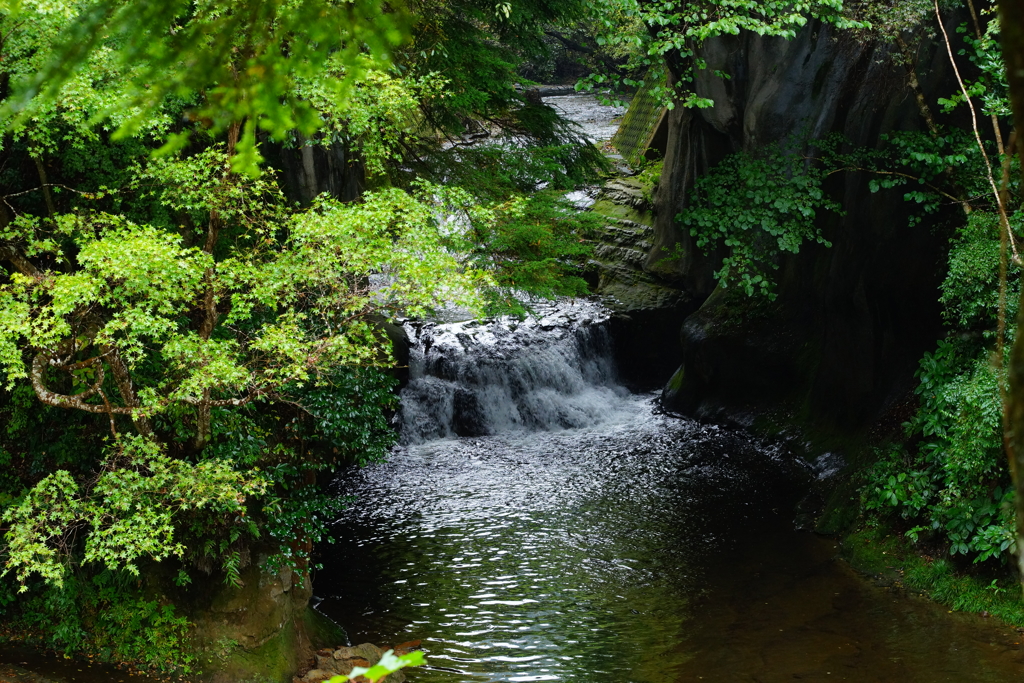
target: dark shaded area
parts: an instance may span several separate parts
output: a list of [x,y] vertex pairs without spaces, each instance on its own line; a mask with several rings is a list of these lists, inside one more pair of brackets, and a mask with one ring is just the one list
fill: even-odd
[[678,359],[682,353],[679,330],[679,321],[695,310],[693,306],[681,305],[673,308],[657,309],[642,309],[616,314],[609,319],[607,327],[614,341],[613,353],[620,380],[625,386],[634,391],[650,391],[660,388],[677,367]]
[[[953,212],[909,228],[907,220],[911,208],[898,189],[871,194],[866,174],[849,172],[833,176],[828,192],[842,203],[846,216],[819,216],[832,249],[808,246],[781,264],[777,302],[752,302],[739,293],[714,289],[715,255],[705,256],[675,223],[675,217],[686,205],[693,180],[729,154],[784,140],[817,139],[841,132],[852,145],[875,148],[888,130],[920,130],[925,127],[902,67],[894,64],[886,45],[837,34],[834,29],[812,21],[793,41],[747,35],[708,42],[705,57],[710,65],[733,75],[728,81],[704,73],[698,78],[698,93],[715,99],[716,107],[696,112],[678,109],[671,112],[665,167],[656,196],[655,244],[646,267],[707,302],[682,325],[682,365],[663,393],[666,409],[691,415],[748,422],[752,416],[780,404],[823,427],[851,431],[867,425],[908,392],[918,359],[941,334],[937,290],[943,271],[945,237],[936,227],[956,218]],[[935,43],[923,42],[916,71],[927,97],[946,96],[956,88],[946,56]],[[682,259],[667,264],[662,255],[676,244],[685,253]]]
[[355,200],[366,188],[365,168],[360,158],[339,141],[325,145],[315,141],[300,140],[288,145],[267,141],[261,148],[271,165],[279,171],[283,189],[289,200],[304,205],[309,205],[316,196],[325,193],[342,201]]
[[0,683],[156,683],[162,679],[118,668],[112,665],[89,661],[72,660],[54,652],[13,644],[4,646],[0,651]]

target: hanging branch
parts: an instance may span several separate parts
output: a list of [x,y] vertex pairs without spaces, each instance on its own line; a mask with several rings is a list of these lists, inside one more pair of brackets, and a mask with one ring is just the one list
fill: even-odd
[[1008,241],[1012,251],[1014,264],[1021,265],[1021,261],[1014,238],[1011,232],[1008,217],[993,172],[992,166],[986,151],[979,131],[977,111],[962,78],[954,56],[951,43],[943,22],[939,7],[938,0],[933,0],[936,15],[952,67],[971,114],[973,131],[977,144],[985,163],[987,177],[999,211],[1001,227],[1008,235]]

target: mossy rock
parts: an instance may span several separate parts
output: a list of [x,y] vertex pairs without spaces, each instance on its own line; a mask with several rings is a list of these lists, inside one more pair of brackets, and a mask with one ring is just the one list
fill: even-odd
[[638,210],[631,206],[617,203],[607,199],[601,198],[590,209],[600,215],[611,219],[627,221],[650,227],[653,223],[653,218],[650,213]]
[[168,595],[175,595],[174,602],[184,610],[193,624],[193,652],[201,669],[194,679],[203,683],[290,683],[294,675],[312,662],[316,651],[323,647],[335,647],[348,640],[341,629],[309,607],[312,587],[308,576],[285,568],[273,573],[267,570],[268,554],[258,551],[253,553],[255,561],[242,569],[238,585],[229,585],[215,577],[175,590],[165,584]]
[[315,650],[324,646],[335,646],[347,640],[347,636],[342,629],[322,615],[307,607],[300,615],[285,624],[267,641],[255,648],[246,648],[232,641],[222,642],[221,647],[206,651],[202,662],[204,670],[209,673],[203,679],[216,683],[290,683],[297,672],[306,666]]

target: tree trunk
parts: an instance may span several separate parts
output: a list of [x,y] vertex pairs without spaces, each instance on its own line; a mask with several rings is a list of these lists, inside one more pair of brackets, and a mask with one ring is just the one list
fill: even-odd
[[[1018,315],[1017,332],[1012,352],[1009,373],[1010,386],[1009,403],[1008,446],[1011,472],[1015,489],[1018,560],[1022,585],[1024,590],[1024,305]],[[1016,130],[1024,130],[1024,0],[999,0],[999,6],[1004,56],[1006,63]],[[1024,148],[1024,135],[1016,135],[1018,152]]]

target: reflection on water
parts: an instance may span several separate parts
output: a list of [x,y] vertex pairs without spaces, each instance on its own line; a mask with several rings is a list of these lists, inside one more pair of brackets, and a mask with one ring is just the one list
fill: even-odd
[[780,448],[752,441],[744,434],[653,414],[650,397],[629,397],[629,416],[619,413],[613,422],[578,430],[443,440],[397,449],[390,463],[348,474],[343,487],[360,495],[360,504],[338,523],[339,543],[327,549],[315,584],[321,610],[343,625],[354,642],[394,643],[422,638],[431,667],[409,676],[420,682],[503,681],[563,681],[659,683],[674,681],[1009,681],[1024,672],[1015,633],[1003,632],[982,619],[951,614],[926,601],[897,596],[862,580],[836,560],[833,543],[792,529],[790,509],[806,474]]
[[681,646],[694,656],[676,680],[777,682],[796,680],[907,683],[970,681],[1016,681],[1024,671],[1024,658],[1020,650],[1020,634],[975,615],[954,614],[928,600],[872,584],[835,559],[835,543],[793,531],[783,523],[740,546],[735,554],[719,554],[709,565],[708,598],[701,611],[699,626]]
[[161,683],[161,679],[140,674],[127,672],[114,666],[91,661],[84,658],[74,659],[55,653],[9,643],[0,646],[0,683]]

